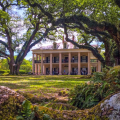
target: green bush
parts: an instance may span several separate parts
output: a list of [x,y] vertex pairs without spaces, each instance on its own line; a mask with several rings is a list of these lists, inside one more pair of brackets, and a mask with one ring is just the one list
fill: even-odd
[[120,65],[119,67],[115,67],[110,69],[111,70],[104,69],[104,71],[102,72],[98,72],[94,73],[93,77],[92,77],[90,82],[88,83],[90,84],[86,83],[81,85],[77,85],[74,89],[70,91],[69,99],[70,99],[69,101],[72,105],[82,109],[88,108],[92,107],[97,104],[103,99],[109,95],[115,92],[120,91]]
[[22,108],[23,109],[19,110],[19,114],[16,118],[16,120],[33,120],[33,118],[35,117],[35,113],[33,110],[33,113],[31,109],[32,105],[30,102],[31,101],[25,100],[24,100],[22,104]]
[[32,71],[32,65],[21,65],[20,68],[20,70],[25,70],[28,74],[28,72]]
[[19,73],[22,74],[26,74],[28,73],[24,70],[19,70]]
[[111,87],[109,83],[105,82],[101,83],[99,83],[93,84],[93,83],[89,85],[88,84],[84,84],[76,86],[74,90],[70,92],[70,97],[69,95],[70,101],[70,102],[72,105],[82,109],[89,108],[97,104],[104,98],[115,91],[116,90],[111,89]]
[[9,70],[0,70],[0,74],[9,73],[11,71]]

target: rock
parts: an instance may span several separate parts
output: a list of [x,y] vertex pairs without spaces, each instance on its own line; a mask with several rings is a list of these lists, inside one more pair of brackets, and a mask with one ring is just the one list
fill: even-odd
[[23,102],[25,98],[21,95],[13,90],[9,89],[9,88],[4,86],[0,86],[0,105],[6,101],[10,96],[15,97],[17,98],[15,99],[17,99],[21,102]]
[[110,120],[120,120],[120,93],[116,93],[118,94],[115,94],[108,99],[106,99],[103,103],[102,102],[100,107],[103,112],[104,110],[103,114],[104,113],[106,112],[107,116],[109,119]]
[[2,119],[7,120],[8,120],[8,116],[9,116],[9,120],[13,120],[15,117],[18,111],[18,110],[20,107],[22,103],[25,99],[23,96],[16,92],[12,90],[7,87],[3,86],[0,86],[0,120],[4,120]]
[[85,110],[81,110],[82,114],[80,112],[79,115],[80,115],[79,119],[83,120],[83,119],[87,120],[88,119],[93,120],[91,119],[98,120],[96,119],[103,120],[120,120],[120,92],[119,92],[117,93],[116,93],[107,97],[95,106],[92,108]]

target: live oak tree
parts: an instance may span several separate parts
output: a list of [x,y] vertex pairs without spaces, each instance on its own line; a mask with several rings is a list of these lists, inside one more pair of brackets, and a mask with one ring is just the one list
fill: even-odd
[[[41,5],[42,1],[40,0],[36,2],[37,1],[26,0],[31,7],[36,7],[40,9],[44,10],[45,15],[51,18],[53,25],[57,18],[57,20],[59,24],[59,27],[70,29],[75,28],[73,29],[78,29],[84,31],[85,33],[96,37],[99,41],[104,43],[105,49],[107,53],[105,54],[106,56],[106,60],[105,61],[99,53],[97,49],[92,47],[90,44],[84,45],[80,45],[73,41],[67,38],[66,40],[69,42],[73,43],[75,45],[80,48],[83,48],[91,50],[95,57],[96,57],[104,64],[112,66],[111,63],[113,63],[113,61],[111,59],[112,52],[110,52],[113,47],[111,47],[111,42],[108,42],[114,40],[116,45],[119,46],[119,40],[115,40],[117,39],[117,35],[115,38],[115,33],[116,34],[118,34],[119,30],[120,29],[116,26],[119,24],[119,9],[116,5],[115,1],[109,0],[104,1],[102,0],[101,1],[97,0],[96,1],[90,0],[82,0],[76,1],[78,0],[72,1],[59,0],[59,3],[57,0],[53,1],[54,0],[49,0],[49,2],[45,1],[49,4],[50,3],[51,5],[49,6],[48,4],[47,9],[44,9]],[[52,10],[57,9],[56,12],[56,16],[51,12],[48,10]],[[55,9],[54,7],[55,5]]]
[[[0,38],[4,38],[5,39],[0,39],[0,46],[1,44],[0,52],[0,56],[3,57],[7,58],[9,64],[10,72],[11,74],[18,73],[21,64],[24,58],[33,46],[40,42],[43,38],[50,36],[50,33],[55,34],[51,31],[58,29],[56,28],[64,28],[66,32],[65,33],[67,37],[66,38],[67,41],[72,43],[80,48],[90,49],[95,56],[97,58],[104,64],[106,63],[96,48],[94,48],[89,44],[81,45],[76,42],[71,40],[68,36],[67,34],[67,30],[72,28],[76,29],[80,31],[84,31],[85,33],[93,36],[100,41],[103,42],[105,47],[106,47],[106,51],[111,48],[111,42],[108,42],[114,40],[115,42],[116,47],[119,52],[119,46],[120,42],[119,37],[119,8],[116,4],[115,1],[109,0],[104,1],[104,0],[99,1],[99,0],[93,1],[95,0],[73,0],[75,1],[67,0],[37,0],[39,1],[33,0],[1,0],[0,3]],[[25,14],[23,18],[20,17],[19,14],[15,13],[14,9],[18,11],[18,8],[24,10]],[[17,49],[18,54],[16,59],[14,59],[14,54]],[[110,53],[108,59],[110,62]],[[18,46],[22,46],[21,50]],[[23,24],[21,26],[21,22],[22,20]],[[14,5],[16,7],[13,9]],[[22,34],[20,33],[22,30]]]
[[[114,53],[109,51],[111,51],[110,48],[112,48],[114,51],[114,47],[112,47],[111,46],[113,43],[116,48],[118,52],[118,64],[120,64],[120,40],[119,21],[119,10],[120,10],[118,6],[116,5],[115,1],[103,1],[95,0],[97,1],[90,0],[92,1],[85,1],[89,3],[89,5],[86,10],[89,12],[89,16],[88,13],[80,14],[77,15],[75,14],[71,16],[67,17],[64,18],[64,22],[67,27],[69,27],[78,28],[83,30],[88,34],[94,35],[98,37],[99,41],[103,42],[105,47],[106,53],[105,52],[106,58],[106,65],[109,65],[114,62],[112,61],[111,60],[111,53]],[[119,1],[117,1],[117,2],[119,6]],[[112,41],[112,43],[111,45],[110,41]],[[67,26],[70,25],[71,25],[72,23],[72,26]]]
[[[24,58],[33,46],[42,41],[45,36],[47,36],[50,30],[54,30],[53,26],[52,25],[48,25],[47,21],[49,21],[49,18],[43,14],[43,13],[41,10],[35,9],[34,10],[28,6],[25,2],[21,3],[19,1],[9,0],[1,0],[0,3],[0,47],[0,57],[3,57],[7,59],[8,61],[10,72],[10,74],[18,74],[19,72],[20,66]],[[21,9],[24,11],[24,15],[20,16],[18,12],[22,12],[18,10]],[[15,60],[14,58],[14,55],[16,51],[17,52],[17,56]]]

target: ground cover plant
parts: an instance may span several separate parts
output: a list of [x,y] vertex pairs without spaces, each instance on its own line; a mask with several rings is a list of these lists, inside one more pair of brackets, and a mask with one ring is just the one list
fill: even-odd
[[[32,118],[32,113],[34,113],[33,116],[36,119],[44,120],[43,117],[47,120],[53,119],[54,120],[58,120],[58,119],[62,120],[66,119],[67,120],[76,120],[80,118],[82,120],[90,119],[96,120],[94,119],[102,120],[102,119],[106,120],[109,118],[105,115],[107,115],[111,114],[113,109],[111,108],[105,112],[101,110],[101,103],[102,103],[111,96],[120,91],[120,66],[116,66],[116,67],[104,69],[101,73],[96,72],[90,79],[90,76],[79,76],[81,75],[71,76],[67,75],[61,76],[1,76],[0,79],[0,85],[3,85],[8,87],[18,92],[18,94],[23,95],[28,102],[25,104],[26,108],[22,107],[19,107],[19,113],[18,112],[11,115],[17,115],[15,117],[22,118],[26,117],[23,115],[29,114],[29,117]],[[70,95],[70,99],[72,103],[72,105],[71,105],[67,102],[68,100],[68,95]],[[24,101],[23,104],[22,104],[18,106],[24,105]],[[89,108],[90,109],[86,109],[84,108]],[[80,110],[84,109],[86,110]],[[71,89],[71,94],[70,92]]]
[[105,68],[104,67],[103,72],[98,72],[94,73],[93,77],[92,77],[90,82],[86,84],[87,83],[85,83],[81,85],[77,85],[72,91],[71,89],[70,97],[69,95],[71,105],[75,106],[81,109],[90,108],[94,106],[104,99],[106,97],[118,91],[120,91],[120,66],[116,66],[112,68]]

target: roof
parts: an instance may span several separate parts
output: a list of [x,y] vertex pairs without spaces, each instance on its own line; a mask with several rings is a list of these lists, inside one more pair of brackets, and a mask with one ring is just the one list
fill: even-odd
[[[53,43],[52,45],[44,46],[39,47],[41,48],[33,49],[34,50],[52,50],[53,48]],[[69,42],[67,42],[67,49],[75,49],[73,44]],[[61,42],[59,43],[55,43],[57,44],[57,48],[55,49],[63,49],[63,43]],[[97,47],[97,45],[92,45],[93,47]],[[78,49],[78,47],[75,48]]]

